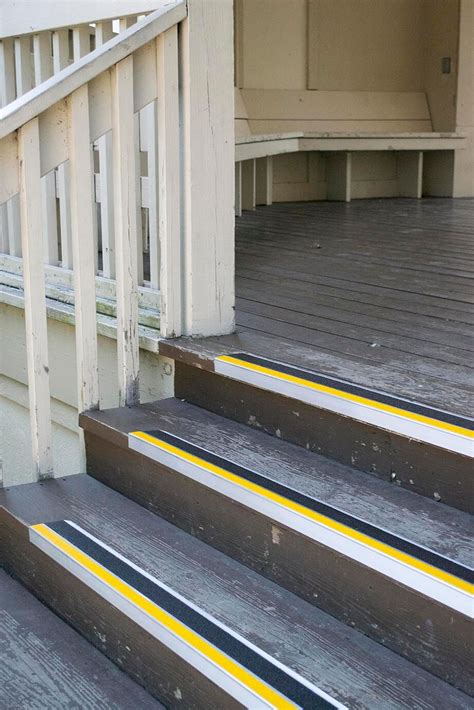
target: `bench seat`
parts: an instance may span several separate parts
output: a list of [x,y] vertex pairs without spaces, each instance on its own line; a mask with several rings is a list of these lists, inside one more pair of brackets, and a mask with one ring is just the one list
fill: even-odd
[[[240,214],[242,209],[254,209],[257,204],[271,204],[273,197],[273,157],[290,153],[323,153],[326,161],[326,199],[350,201],[352,194],[352,153],[396,153],[396,178],[399,196],[421,197],[424,190],[433,195],[448,195],[452,181],[454,151],[464,146],[465,137],[458,133],[423,130],[386,131],[382,129],[401,122],[407,128],[430,127],[429,113],[424,94],[399,94],[384,97],[379,95],[354,98],[354,92],[349,92],[346,101],[353,104],[338,118],[334,116],[335,109],[343,110],[344,102],[340,95],[328,98],[328,108],[324,109],[324,95],[332,92],[260,90],[242,91],[236,90],[236,129],[235,150],[236,172],[236,213]],[[333,116],[333,124],[338,128],[350,121],[364,128],[368,122],[376,128],[372,130],[330,131],[304,130],[316,124],[327,124],[327,115]],[[300,131],[255,133],[250,129],[257,125],[281,127],[282,122],[293,125],[299,120]],[[380,112],[379,120],[373,115],[374,107]],[[311,114],[312,109],[320,114]]]

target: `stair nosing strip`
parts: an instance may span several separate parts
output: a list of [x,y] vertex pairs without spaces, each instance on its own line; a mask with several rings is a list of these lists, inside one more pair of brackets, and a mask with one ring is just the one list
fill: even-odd
[[387,530],[372,524],[315,498],[308,496],[265,475],[243,467],[164,430],[130,432],[128,437],[130,448],[244,505],[360,563],[468,616],[473,616],[474,569]]
[[214,369],[216,373],[285,396],[385,429],[394,433],[474,458],[474,419],[459,415],[353,383],[348,381],[247,353],[232,353],[214,358]]
[[252,701],[252,708],[282,707],[286,709],[309,706],[300,704],[300,700],[315,708],[335,708],[345,710],[345,706],[289,668],[284,665],[169,587],[121,555],[106,544],[73,522],[64,520],[29,526],[30,541],[86,584],[200,672],[240,702]]

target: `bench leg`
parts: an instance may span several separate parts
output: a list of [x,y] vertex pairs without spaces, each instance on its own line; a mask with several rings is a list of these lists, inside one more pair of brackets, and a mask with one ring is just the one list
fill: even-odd
[[242,214],[242,162],[236,162],[235,165],[235,216],[239,218]]
[[272,199],[273,181],[273,165],[272,156],[267,156],[256,160],[256,205],[271,205],[273,201]]
[[328,153],[326,160],[327,199],[332,200],[350,202],[351,198],[351,179],[352,157],[351,153],[346,152]]
[[454,187],[454,151],[427,151],[424,155],[423,184],[423,194],[427,196],[442,197],[453,197]]
[[397,162],[398,188],[400,197],[410,197],[418,199],[422,197],[423,158],[423,151],[404,151],[397,154]]
[[256,206],[256,160],[254,159],[242,161],[242,210],[255,210]]

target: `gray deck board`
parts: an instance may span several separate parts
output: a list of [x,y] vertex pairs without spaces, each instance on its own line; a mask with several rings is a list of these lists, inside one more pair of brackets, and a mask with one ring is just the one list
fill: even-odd
[[471,702],[465,695],[281,588],[215,550],[86,476],[72,476],[65,480],[50,481],[42,485],[31,484],[0,492],[0,502],[27,523],[65,518],[80,524],[133,562],[171,586],[181,594],[280,660],[353,708],[436,708],[441,707],[468,708]]
[[474,408],[474,199],[385,199],[353,201],[349,204],[330,202],[276,204],[245,212],[236,221],[236,334],[219,338],[171,340],[160,344],[160,352],[211,369],[215,355],[241,350],[347,379],[353,382],[464,415],[472,415]]
[[15,581],[0,569],[0,707],[10,710],[63,710],[68,707],[84,710],[116,710],[153,709],[159,710],[164,707],[130,679],[109,660]]

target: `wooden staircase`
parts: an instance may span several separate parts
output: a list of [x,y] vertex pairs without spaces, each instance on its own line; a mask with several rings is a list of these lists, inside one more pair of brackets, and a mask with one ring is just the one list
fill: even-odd
[[[307,401],[304,388],[317,381],[316,374],[300,371],[299,389],[289,394],[272,390],[271,381],[240,382],[235,373],[219,372],[218,360],[201,349],[169,341],[169,354],[181,352],[176,372],[176,399],[81,415],[80,423],[85,433],[88,475],[18,487],[1,492],[5,568],[167,707],[229,707],[470,708],[470,623],[473,612],[469,514],[450,505],[425,497],[342,462],[336,446],[347,447],[347,432],[365,426],[366,441],[383,442],[388,430],[385,421],[365,423],[333,411],[330,427],[335,454],[323,444],[330,428],[319,425],[326,409]],[[472,421],[454,422],[449,417],[418,411],[420,417],[450,424],[454,449],[465,446]],[[425,440],[424,448],[463,463],[466,453],[439,448]],[[303,431],[312,433],[310,447],[298,433],[294,417],[304,407]],[[251,405],[269,418],[259,431]],[[407,434],[399,431],[394,427],[408,454],[414,451]],[[266,368],[283,370],[282,363],[267,361]],[[415,403],[405,402],[405,412],[415,412]],[[273,435],[269,420],[280,422]],[[213,358],[212,372],[202,369]],[[320,434],[324,455],[317,453]],[[286,375],[297,378],[287,363]]]

